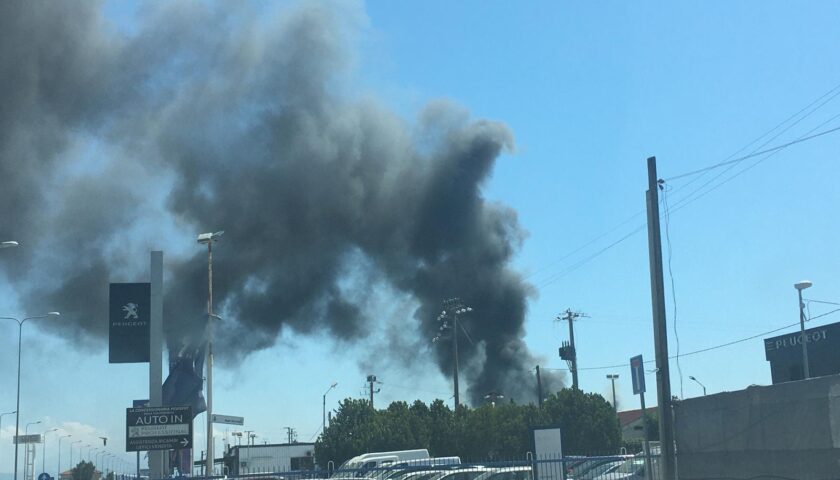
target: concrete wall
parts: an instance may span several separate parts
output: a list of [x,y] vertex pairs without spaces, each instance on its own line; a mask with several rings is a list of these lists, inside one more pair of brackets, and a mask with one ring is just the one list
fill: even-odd
[[679,479],[686,480],[724,478],[734,479],[790,478],[814,480],[840,478],[840,374],[824,377],[769,386],[751,387],[741,391],[724,393],[684,400],[674,407]]

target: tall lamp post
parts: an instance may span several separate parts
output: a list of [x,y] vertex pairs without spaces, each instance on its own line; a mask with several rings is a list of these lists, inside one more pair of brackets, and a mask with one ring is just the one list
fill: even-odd
[[[24,480],[27,478],[28,467],[29,449],[27,448],[25,454],[25,458],[28,460],[25,462],[24,469]],[[26,424],[25,429],[25,435],[29,436],[28,435],[28,429],[31,425],[35,425],[40,424],[43,422],[39,420],[40,421],[32,422]],[[33,461],[33,469],[34,467],[34,459]],[[33,448],[33,454],[34,452],[34,446]]]
[[607,379],[611,380],[612,386],[613,406],[615,411],[617,412],[616,392],[615,387],[615,380],[619,378],[619,374],[607,374],[606,377]]
[[[458,347],[457,341],[458,337],[458,316],[465,313],[471,312],[473,309],[464,305],[458,298],[453,298],[443,301],[444,309],[436,319],[441,322],[440,333],[431,340],[436,343],[443,332],[448,329],[452,330],[453,354],[453,379],[454,401],[455,411],[457,412],[460,403],[459,398],[459,380],[458,376],[459,372]],[[452,324],[447,321],[451,318]]]
[[61,474],[61,440],[64,438],[72,437],[72,434],[67,434],[69,435],[59,436],[58,441],[58,454],[57,469],[57,473],[56,478],[60,480]]
[[[15,438],[17,438],[19,434],[20,389],[21,367],[22,328],[25,322],[31,320],[47,318],[53,316],[59,316],[60,312],[48,312],[48,314],[29,317],[24,318],[20,320],[14,317],[0,317],[0,319],[13,320],[17,322],[19,326],[18,358],[17,369],[17,383],[16,406],[16,417]],[[17,471],[18,473],[18,443],[15,441],[14,476],[14,480],[18,480]],[[16,247],[17,242],[10,242],[15,244]]]
[[213,338],[213,307],[212,288],[213,284],[212,279],[212,244],[220,238],[224,233],[224,231],[218,231],[214,233],[203,233],[198,235],[197,240],[198,244],[206,244],[208,248],[208,299],[207,304],[208,326],[207,369],[207,394],[206,405],[207,427],[207,437],[206,464],[205,471],[208,477],[213,475],[214,461],[214,445],[212,415],[213,409],[213,378],[212,374],[213,364],[213,352],[212,348]]
[[812,287],[812,281],[804,280],[794,284],[794,286],[798,292],[799,302],[801,339],[800,339],[802,348],[803,364],[804,379],[810,378],[810,374],[808,354],[807,343],[804,331],[805,329],[805,314],[804,309],[805,305],[802,298],[802,290]]
[[73,445],[77,443],[81,443],[83,441],[79,440],[77,440],[70,443],[70,461],[71,469],[76,466],[73,465]]
[[703,395],[706,396],[706,387],[698,380],[693,376],[689,376],[689,379],[697,383],[702,387],[703,391]]
[[11,412],[4,413],[0,413],[0,431],[2,431],[2,417],[6,415],[9,415],[17,413],[14,411]]
[[46,442],[47,434],[50,433],[58,431],[58,430],[59,429],[55,428],[44,432],[42,442],[42,473],[46,473],[45,466],[45,462]]
[[322,435],[324,434],[326,427],[326,395],[333,389],[337,386],[337,381],[331,384],[328,390],[324,393],[322,401]]

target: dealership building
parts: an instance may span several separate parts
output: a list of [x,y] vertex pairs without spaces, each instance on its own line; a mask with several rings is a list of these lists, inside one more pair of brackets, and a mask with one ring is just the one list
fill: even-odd
[[818,327],[807,329],[803,332],[795,332],[770,338],[764,340],[766,359],[770,364],[773,384],[804,379],[802,340],[807,341],[808,362],[810,377],[817,377],[836,374],[840,373],[840,323],[835,323]]

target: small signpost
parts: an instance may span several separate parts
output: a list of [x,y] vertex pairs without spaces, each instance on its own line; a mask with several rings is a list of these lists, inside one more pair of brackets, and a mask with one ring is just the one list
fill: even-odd
[[644,364],[642,355],[638,355],[630,359],[631,374],[633,389],[633,393],[640,396],[640,401],[642,414],[641,418],[643,423],[643,447],[645,458],[645,478],[649,480],[651,469],[648,424],[646,417],[645,394],[646,389],[645,385]]
[[192,414],[192,408],[188,406],[176,406],[172,407],[150,407],[130,408],[126,409],[126,452],[182,449],[191,448],[193,443]]
[[224,424],[231,425],[236,425],[240,426],[244,425],[244,417],[232,416],[216,414],[212,414],[212,423]]

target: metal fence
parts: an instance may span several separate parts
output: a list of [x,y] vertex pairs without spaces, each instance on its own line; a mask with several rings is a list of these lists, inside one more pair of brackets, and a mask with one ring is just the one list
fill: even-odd
[[[288,471],[282,468],[245,469],[237,475],[228,474],[209,477],[213,479],[266,480],[312,480],[319,479],[342,480],[626,480],[664,480],[661,475],[658,455],[651,455],[647,460],[642,454],[634,455],[566,456],[543,456],[536,458],[531,455],[521,459],[507,460],[474,461],[452,465],[422,466],[388,465],[357,469],[327,468],[323,469]],[[195,478],[209,478],[202,475]]]

